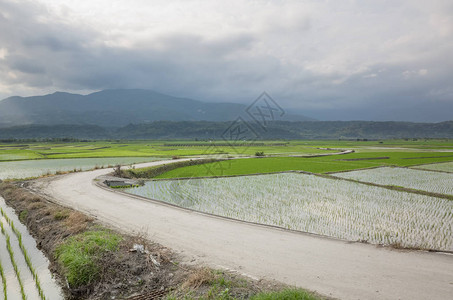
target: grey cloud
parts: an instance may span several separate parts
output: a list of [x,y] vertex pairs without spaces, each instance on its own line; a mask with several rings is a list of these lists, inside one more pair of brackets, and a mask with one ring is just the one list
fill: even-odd
[[12,70],[16,70],[24,73],[35,74],[41,74],[45,73],[45,67],[43,66],[43,62],[40,62],[36,60],[30,59],[20,55],[11,55],[9,58],[8,63],[9,61],[9,66]]
[[52,52],[65,51],[76,51],[80,48],[80,44],[74,41],[73,37],[65,37],[66,31],[56,32],[52,35],[42,34],[35,36],[34,35],[29,37],[23,41],[25,47],[43,47],[48,48],[48,50]]
[[[234,31],[211,39],[198,32],[182,32],[162,35],[130,46],[108,46],[106,34],[100,30],[54,21],[45,8],[31,2],[0,2],[0,27],[5,29],[0,34],[0,47],[7,48],[8,54],[0,63],[1,85],[8,85],[18,92],[22,88],[36,88],[60,90],[95,90],[111,88],[147,88],[170,94],[196,98],[207,101],[227,101],[250,102],[265,89],[283,106],[322,119],[384,119],[388,117],[403,120],[439,121],[451,118],[445,110],[453,103],[451,78],[453,74],[453,63],[448,60],[453,43],[445,39],[436,39],[443,45],[410,45],[419,48],[417,53],[424,53],[411,60],[370,62],[365,69],[348,75],[338,71],[323,73],[310,70],[307,65],[321,62],[325,54],[334,51],[336,45],[305,54],[311,46],[308,41],[301,42],[295,38],[300,32],[314,34],[317,20],[308,15],[285,22],[273,22],[261,32],[248,30]],[[286,58],[287,41],[279,45],[278,33],[295,37],[294,44],[301,43],[300,52]],[[275,41],[276,48],[271,51],[263,44]],[[431,112],[424,115],[418,112],[428,108]],[[418,72],[424,69],[428,70],[424,75]],[[411,76],[403,76],[407,70]],[[442,100],[442,104],[432,105]]]

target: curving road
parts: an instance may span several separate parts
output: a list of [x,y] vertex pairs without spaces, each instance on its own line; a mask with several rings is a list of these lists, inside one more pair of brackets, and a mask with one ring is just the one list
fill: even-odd
[[[96,177],[109,173],[112,169],[104,169],[87,172],[76,173],[34,181],[32,188],[51,197],[60,204],[71,207],[94,216],[106,224],[130,233],[146,231],[150,239],[169,247],[182,254],[188,261],[205,263],[214,267],[225,267],[253,277],[272,279],[306,288],[333,297],[343,299],[453,299],[453,255],[427,252],[394,250],[361,243],[350,243],[338,240],[224,219],[182,209],[156,202],[149,201],[100,188],[93,181]],[[139,166],[161,164],[165,161],[144,164]]]

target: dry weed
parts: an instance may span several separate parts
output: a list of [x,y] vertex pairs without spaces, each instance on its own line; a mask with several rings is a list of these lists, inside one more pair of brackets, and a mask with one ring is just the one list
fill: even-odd
[[41,202],[43,200],[40,197],[34,194],[29,193],[24,196],[25,201],[29,203]]
[[9,194],[16,188],[15,185],[11,184],[12,183],[2,182],[0,185],[0,190],[2,193]]
[[72,211],[65,220],[65,224],[70,232],[73,234],[79,233],[85,230],[91,220],[90,218],[81,213],[76,211]]
[[52,214],[55,220],[63,220],[68,218],[71,213],[71,211],[67,209],[55,209]]
[[44,203],[40,202],[33,202],[29,204],[28,203],[27,208],[29,210],[38,210],[46,206]]
[[148,235],[149,237],[148,229],[143,227],[133,236],[132,237],[131,242],[134,244],[139,244],[144,245],[145,249],[149,249]]
[[197,289],[204,284],[208,284],[214,281],[215,279],[215,274],[210,269],[206,268],[200,268],[189,275],[187,279],[182,285],[182,289]]

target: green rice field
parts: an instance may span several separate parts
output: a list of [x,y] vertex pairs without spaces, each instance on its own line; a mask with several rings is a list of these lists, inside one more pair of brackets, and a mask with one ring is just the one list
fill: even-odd
[[248,174],[280,172],[292,170],[303,171],[315,173],[319,173],[336,172],[382,166],[409,166],[439,162],[446,162],[453,161],[453,152],[449,153],[442,152],[438,153],[426,152],[405,152],[397,151],[391,152],[387,150],[380,152],[359,152],[348,154],[309,158],[305,157],[270,157],[247,159],[237,159],[203,165],[191,166],[173,170],[156,177],[160,178],[196,177],[215,176],[244,175]]
[[208,142],[190,141],[92,141],[88,142],[48,143],[0,143],[0,161],[36,159],[73,158],[121,157],[172,156],[183,156],[206,155],[224,154],[233,155],[253,155],[257,151],[262,151],[268,154],[316,154],[330,152],[335,152],[335,150],[324,150],[318,149],[318,146],[296,141],[269,141],[257,142],[249,147],[232,148],[229,144],[223,141]]

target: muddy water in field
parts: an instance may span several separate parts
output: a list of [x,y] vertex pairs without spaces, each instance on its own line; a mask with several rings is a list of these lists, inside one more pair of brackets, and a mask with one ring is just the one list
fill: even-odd
[[[22,281],[27,299],[40,299],[38,291],[36,287],[35,281],[27,265],[23,254],[20,248],[18,240],[11,227],[3,216],[0,219],[3,225],[5,233],[0,234],[0,259],[4,272],[6,280],[7,292],[8,299],[21,299],[20,285],[15,271],[12,264],[10,255],[7,249],[6,234],[9,235],[15,263],[17,264],[19,271],[19,275]],[[41,287],[44,292],[46,299],[53,300],[64,299],[62,291],[60,287],[52,276],[48,268],[49,262],[42,252],[37,249],[35,240],[28,232],[25,226],[18,219],[13,209],[7,206],[2,197],[0,197],[0,206],[16,228],[22,233],[22,242],[26,250],[39,279]],[[0,287],[0,298],[3,298],[3,288]]]

